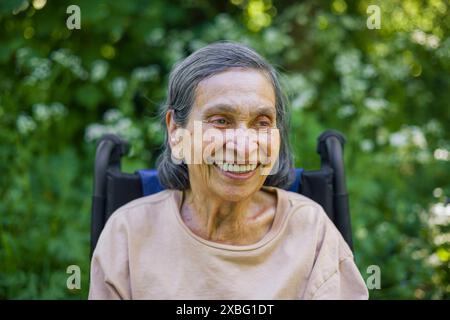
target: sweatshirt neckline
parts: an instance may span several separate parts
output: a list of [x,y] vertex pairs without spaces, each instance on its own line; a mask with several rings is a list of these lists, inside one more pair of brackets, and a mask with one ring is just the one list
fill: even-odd
[[263,186],[262,189],[276,194],[277,199],[275,216],[271,227],[267,233],[258,241],[252,244],[246,245],[233,245],[216,242],[205,239],[195,234],[184,222],[181,217],[181,208],[183,196],[183,191],[179,190],[172,190],[172,204],[174,207],[173,211],[178,224],[183,230],[188,237],[203,245],[210,247],[227,251],[248,251],[255,250],[264,246],[277,237],[280,232],[285,221],[288,203],[286,196],[280,189],[275,187]]

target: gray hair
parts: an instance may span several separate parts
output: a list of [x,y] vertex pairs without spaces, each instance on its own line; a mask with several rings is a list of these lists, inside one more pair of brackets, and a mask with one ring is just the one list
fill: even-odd
[[[161,111],[161,117],[164,126],[166,112],[172,109],[174,122],[182,127],[187,125],[189,115],[194,103],[197,86],[202,80],[230,69],[235,68],[251,69],[261,71],[269,77],[274,89],[277,126],[280,133],[280,150],[278,158],[278,171],[274,174],[268,175],[263,185],[285,188],[291,184],[293,179],[293,161],[288,137],[289,115],[287,108],[285,95],[283,94],[276,70],[258,54],[253,50],[244,45],[227,41],[219,41],[211,44],[196,51],[176,65],[171,72],[169,78],[167,100]],[[186,163],[177,164],[172,161],[171,150],[166,130],[165,139],[162,152],[157,161],[157,166],[159,181],[165,188],[172,189],[185,190],[190,188],[188,169]]]

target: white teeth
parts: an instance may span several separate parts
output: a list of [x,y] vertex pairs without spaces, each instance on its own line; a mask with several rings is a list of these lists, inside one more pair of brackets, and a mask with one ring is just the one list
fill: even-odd
[[232,164],[226,163],[222,164],[216,163],[216,164],[222,171],[237,172],[247,172],[255,170],[257,166],[256,164],[241,165],[237,164]]

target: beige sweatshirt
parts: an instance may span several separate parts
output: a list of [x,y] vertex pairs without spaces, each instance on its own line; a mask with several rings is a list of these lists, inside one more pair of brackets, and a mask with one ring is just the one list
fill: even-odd
[[89,299],[368,299],[368,291],[354,261],[351,251],[334,225],[320,206],[310,199],[299,194],[272,187],[263,188],[277,194],[277,210],[271,230],[258,243],[242,246],[222,244],[206,240],[194,234],[184,223],[180,214],[182,192],[177,190],[167,190],[135,200],[117,210],[108,221],[100,237],[92,259]]

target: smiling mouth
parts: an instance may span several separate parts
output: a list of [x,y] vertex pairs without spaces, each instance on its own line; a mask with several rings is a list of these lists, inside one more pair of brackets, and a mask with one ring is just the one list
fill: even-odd
[[256,164],[246,164],[248,165],[242,164],[238,164],[224,163],[218,164],[220,163],[214,163],[214,165],[218,167],[221,170],[225,172],[240,173],[245,173],[250,172],[255,170],[258,165]]
[[220,173],[229,178],[236,180],[246,180],[250,178],[255,174],[256,170],[259,166],[259,164],[246,164],[246,165],[227,163],[214,163],[213,166],[217,168]]

